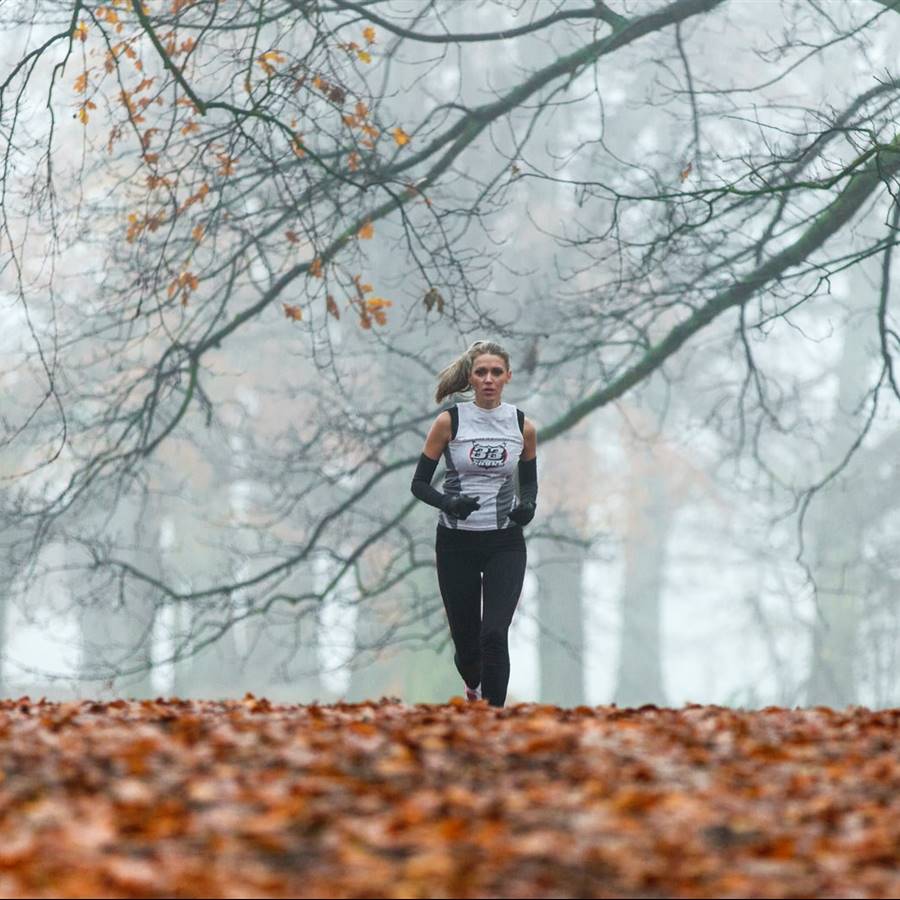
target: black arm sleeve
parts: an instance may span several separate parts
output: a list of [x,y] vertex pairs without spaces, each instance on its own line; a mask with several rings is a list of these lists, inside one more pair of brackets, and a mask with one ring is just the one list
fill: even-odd
[[433,460],[423,453],[420,457],[411,485],[411,491],[417,498],[430,505],[442,510],[447,499],[445,495],[430,485],[437,466],[438,460]]
[[520,502],[530,502],[536,505],[536,501],[538,489],[537,474],[537,463],[536,458],[526,461],[520,460],[518,465]]

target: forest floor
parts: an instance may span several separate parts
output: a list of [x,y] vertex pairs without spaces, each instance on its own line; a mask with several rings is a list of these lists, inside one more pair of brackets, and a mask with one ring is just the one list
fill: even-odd
[[389,698],[365,704],[276,705],[251,696],[228,702],[168,700],[58,703],[23,699],[0,701],[0,897],[900,897],[900,709],[830,708],[741,710],[688,704],[683,708],[559,707],[522,703],[499,710],[478,704],[408,705]]

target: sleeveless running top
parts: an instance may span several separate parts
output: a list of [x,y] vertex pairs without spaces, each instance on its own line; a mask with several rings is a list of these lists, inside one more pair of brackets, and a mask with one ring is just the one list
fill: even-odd
[[452,437],[443,453],[446,469],[442,492],[453,495],[465,494],[479,500],[481,506],[462,521],[439,511],[439,523],[447,528],[472,531],[494,530],[516,527],[507,514],[518,505],[514,481],[520,456],[524,448],[523,427],[524,415],[514,405],[503,402],[496,408],[488,410],[478,406],[473,400],[457,404],[449,410],[456,426]]

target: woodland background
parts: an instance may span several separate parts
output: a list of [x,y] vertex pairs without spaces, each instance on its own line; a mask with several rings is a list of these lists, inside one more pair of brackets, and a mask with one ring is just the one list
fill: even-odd
[[900,491],[897,487],[896,274],[900,2],[808,0],[359,0],[40,1],[0,4],[0,310],[0,636],[3,694],[39,697],[265,697],[294,702],[391,697],[434,703],[460,691],[434,572],[435,511],[412,498],[408,485],[431,421],[436,374],[478,337],[498,340],[511,352],[513,379],[503,394],[538,424],[539,512],[527,529],[529,571],[512,632],[511,699],[559,703],[898,706]]

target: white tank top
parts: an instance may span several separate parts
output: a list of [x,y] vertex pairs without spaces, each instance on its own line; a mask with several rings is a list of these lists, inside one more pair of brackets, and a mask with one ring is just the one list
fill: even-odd
[[447,528],[478,531],[509,528],[516,526],[507,516],[518,504],[515,485],[518,462],[524,448],[524,441],[518,420],[518,410],[514,405],[503,402],[496,408],[488,410],[478,407],[473,400],[456,404],[458,412],[458,425],[455,437],[451,439],[443,453],[446,469],[443,487],[444,494],[464,494],[479,499],[480,507],[463,520],[439,511],[439,522]]

